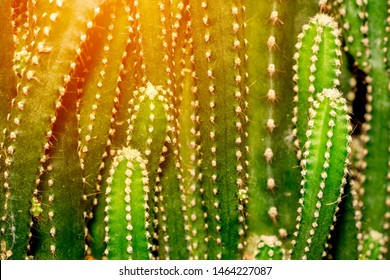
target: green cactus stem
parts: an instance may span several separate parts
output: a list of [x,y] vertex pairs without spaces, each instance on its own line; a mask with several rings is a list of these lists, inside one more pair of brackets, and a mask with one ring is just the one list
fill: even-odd
[[146,167],[146,162],[142,158],[139,151],[128,148],[118,151],[110,170],[110,174],[106,191],[106,200],[107,204],[106,209],[105,226],[107,247],[105,253],[108,259],[117,259],[121,260],[128,259],[147,259],[151,258],[151,237],[148,228],[150,223],[148,213],[148,177]]
[[107,155],[107,148],[111,143],[108,136],[113,133],[112,127],[116,110],[116,105],[120,91],[117,84],[120,80],[120,72],[123,67],[122,60],[125,55],[126,45],[128,44],[129,36],[127,32],[129,24],[128,19],[129,16],[122,1],[106,1],[101,7],[95,10],[97,14],[95,21],[92,25],[86,39],[89,43],[85,48],[86,55],[91,55],[89,49],[97,48],[94,44],[102,43],[94,55],[94,59],[91,66],[87,68],[88,73],[80,91],[79,113],[80,141],[79,145],[81,165],[83,169],[84,183],[85,192],[84,197],[86,204],[85,214],[87,218],[91,219],[93,206],[96,206],[97,202],[96,194],[100,192],[101,176],[100,177],[101,170],[104,166],[104,159]]
[[[108,155],[104,160],[104,167],[108,167],[112,165],[113,155],[125,145],[128,137],[128,122],[131,116],[131,110],[129,110],[130,102],[134,97],[134,91],[143,84],[142,79],[142,71],[141,50],[139,42],[139,30],[135,27],[138,25],[137,21],[136,10],[131,3],[124,3],[124,8],[128,15],[128,34],[129,38],[123,58],[123,67],[120,67],[120,77],[118,81],[118,86],[120,94],[117,96],[118,100],[115,104],[115,120],[111,125],[109,137],[110,144],[107,151]],[[105,200],[106,180],[108,177],[109,168],[103,168],[100,175],[100,194],[97,195],[98,203],[94,208],[93,215],[93,219],[89,224],[89,231],[90,235],[88,238],[90,247],[87,253],[97,259],[101,259],[103,255],[106,246],[104,242],[105,232],[102,226],[105,215],[104,209],[105,207]]]
[[82,35],[86,33],[87,25],[97,1],[73,1],[40,1],[34,6],[36,19],[39,24],[34,30],[34,39],[31,43],[31,56],[22,77],[17,86],[17,94],[8,118],[7,129],[4,144],[9,159],[6,163],[1,182],[7,190],[6,201],[7,207],[3,207],[1,216],[7,221],[2,229],[7,248],[11,249],[13,258],[22,259],[26,257],[27,240],[31,224],[30,206],[31,196],[37,186],[42,169],[42,164],[46,161],[45,150],[50,148],[49,140],[52,134],[52,126],[56,119],[56,109],[61,106],[61,99],[65,92],[65,87],[75,66],[74,60],[77,54]]
[[206,1],[198,0],[191,4],[191,25],[194,31],[193,35],[196,87],[199,94],[200,150],[201,156],[200,177],[204,191],[204,204],[207,214],[206,218],[208,250],[207,257],[211,259],[235,259],[240,257],[244,246],[242,238],[245,232],[245,215],[243,211],[244,200],[240,200],[238,193],[247,193],[247,169],[245,158],[247,152],[245,126],[247,121],[246,112],[246,93],[245,87],[246,73],[241,71],[241,64],[245,64],[246,43],[243,36],[244,29],[245,7],[240,1]]
[[[134,92],[134,99],[130,101],[131,107],[131,118],[129,122],[127,145],[132,148],[138,150],[146,161],[149,174],[149,180],[154,179],[154,184],[149,185],[154,187],[150,192],[151,200],[153,197],[153,204],[156,208],[154,210],[156,216],[153,216],[155,229],[158,233],[158,228],[164,229],[164,206],[161,204],[163,199],[160,195],[161,190],[154,186],[158,181],[159,165],[164,161],[163,152],[167,149],[165,144],[169,127],[169,111],[167,91],[161,86],[154,86],[149,82],[146,87],[141,87]],[[164,245],[164,233],[162,231],[157,238]],[[163,223],[160,226],[159,222]]]
[[77,80],[74,74],[70,82],[66,88],[66,92],[62,105],[57,114],[57,119],[53,129],[53,133],[51,141],[53,146],[49,154],[49,159],[45,165],[45,172],[41,179],[41,183],[39,186],[39,191],[36,195],[39,199],[33,197],[38,203],[32,203],[32,207],[34,223],[32,232],[33,236],[32,241],[36,241],[38,245],[31,247],[31,253],[35,259],[42,259],[47,260],[51,259],[72,260],[83,259],[85,254],[85,230],[86,226],[83,214],[84,210],[82,197],[84,193],[83,190],[82,171],[78,155],[78,133],[76,105],[77,97]]
[[[183,68],[176,67],[176,83],[178,87],[175,91],[179,95],[178,119],[177,123],[178,129],[178,155],[180,164],[179,168],[180,188],[183,194],[183,199],[185,203],[184,214],[186,237],[188,244],[189,258],[194,259],[207,259],[207,252],[206,233],[203,204],[203,195],[204,190],[199,179],[199,166],[200,162],[199,145],[199,114],[198,92],[195,85],[193,53],[192,33],[189,8],[189,4],[186,0],[181,11],[181,20],[177,22],[177,36],[184,36],[185,40],[176,45],[175,59]],[[181,34],[184,28],[186,34]]]
[[[345,0],[340,3],[339,11],[341,15],[350,11],[346,8],[353,6],[359,15],[363,15],[357,24],[356,18],[344,17],[346,49],[353,57],[358,67],[363,71],[367,90],[365,107],[364,122],[361,127],[362,131],[359,141],[362,145],[362,157],[356,164],[356,175],[353,179],[353,187],[361,193],[357,211],[361,213],[359,220],[359,253],[365,255],[364,251],[366,239],[370,239],[370,232],[379,232],[383,239],[381,246],[381,254],[377,257],[381,259],[390,254],[388,247],[390,236],[390,220],[389,186],[390,182],[389,169],[389,132],[390,118],[388,113],[390,106],[389,84],[390,80],[388,75],[389,19],[389,2],[384,0],[380,1],[349,1]],[[361,55],[348,45],[351,40],[363,41],[365,52]],[[358,34],[349,27],[353,25],[355,29],[359,28],[363,34]]]
[[298,209],[297,230],[294,234],[296,238],[293,243],[291,259],[321,259],[325,253],[328,238],[332,229],[338,207],[346,180],[347,169],[351,138],[349,134],[351,130],[346,103],[337,89],[324,89],[322,93],[318,94],[309,113],[308,129],[306,133],[307,140],[304,146],[303,157],[301,161],[302,171],[301,194],[300,205]]
[[340,34],[337,23],[330,16],[323,14],[317,14],[310,22],[302,27],[302,32],[298,36],[298,41],[296,45],[297,51],[294,56],[296,63],[293,68],[296,73],[293,78],[296,84],[294,88],[296,95],[294,101],[298,104],[294,111],[294,116],[293,121],[296,125],[296,145],[298,149],[298,159],[300,156],[303,143],[304,145],[305,134],[307,129],[308,111],[315,98],[314,93],[320,92],[325,88],[331,88],[339,86],[340,83],[338,77],[340,75],[341,57],[341,42],[339,38]]
[[3,149],[4,133],[4,126],[6,123],[8,112],[10,111],[11,107],[12,98],[16,95],[16,78],[14,74],[11,70],[13,66],[13,55],[15,48],[13,37],[13,30],[10,19],[11,15],[11,1],[7,0],[0,3],[0,10],[5,14],[1,16],[0,21],[0,26],[2,26],[0,38],[0,45],[2,50],[0,54],[0,123],[0,148]]
[[[172,93],[173,86],[173,72],[171,56],[172,52],[172,38],[171,34],[172,28],[171,1],[167,1],[152,0],[150,1],[144,1],[134,2],[134,8],[136,12],[137,23],[136,27],[139,32],[141,61],[141,70],[143,86],[147,87],[148,82],[157,87],[161,86],[165,89],[169,103],[170,116],[174,115],[175,109],[172,103],[176,98]],[[178,239],[172,237],[180,233],[184,235],[184,231],[183,222],[172,219],[165,219],[170,216],[166,213],[172,210],[175,213],[181,210],[181,201],[179,189],[179,183],[176,173],[176,154],[174,145],[167,145],[160,159],[164,159],[165,173],[161,174],[162,169],[153,169],[149,174],[150,189],[151,215],[156,218],[152,219],[156,232],[155,237],[159,246],[154,248],[161,259],[174,258],[179,257],[169,256],[171,252],[177,251],[170,249],[169,240],[176,240],[175,244],[185,249],[185,241],[179,245],[178,240],[184,240],[184,238]],[[169,117],[169,128],[167,142],[176,143],[176,126],[174,118]],[[160,223],[162,217],[166,220]]]
[[334,233],[331,240],[332,247],[330,251],[330,255],[332,259],[341,260],[355,260],[359,258],[358,249],[358,222],[360,218],[361,212],[357,210],[358,206],[355,204],[359,201],[356,198],[357,194],[355,189],[351,185],[348,181],[348,184],[344,188],[344,194],[341,202],[339,208],[340,208],[339,213],[342,213],[338,218],[335,226]]
[[[127,121],[128,130],[126,129],[127,140],[122,145],[138,151],[146,164],[148,172],[148,179],[150,179],[150,173],[156,174],[160,163],[165,159],[161,156],[165,148],[165,144],[168,128],[169,110],[166,92],[161,86],[155,87],[149,82],[146,87],[141,87],[133,93],[133,96],[129,102],[129,115],[132,115]],[[99,257],[100,251],[104,246],[100,243],[103,241],[101,231],[103,221],[100,216],[101,204],[98,209],[99,217],[93,222],[92,243],[94,246],[99,248],[92,254]],[[149,195],[149,206],[151,202],[150,195],[155,193],[154,188]],[[149,228],[151,237],[154,230]],[[102,204],[102,199],[99,200]],[[150,220],[156,219],[155,217]]]
[[169,109],[166,90],[164,90],[162,86],[154,86],[149,82],[146,87],[141,87],[134,92],[134,98],[130,101],[131,107],[131,118],[128,123],[129,127],[128,131],[127,146],[140,151],[143,158],[147,161],[148,169],[151,172],[156,172],[159,167],[159,163],[164,160],[161,155],[165,148],[165,142],[168,129]]
[[[249,176],[248,233],[253,238],[263,235],[273,235],[284,241],[289,238],[294,230],[294,213],[298,205],[299,193],[296,187],[300,179],[297,161],[291,138],[292,123],[284,121],[291,118],[293,113],[293,106],[292,71],[293,63],[292,59],[294,52],[294,44],[298,28],[309,20],[309,15],[315,14],[318,9],[318,1],[276,1],[250,1],[246,4],[247,10],[247,18],[248,60],[247,65],[249,74],[248,83],[250,91],[248,98],[249,107],[248,111],[249,121],[248,126],[249,166]],[[255,256],[246,252],[245,258],[254,258]],[[249,245],[246,251],[250,251]]]
[[390,237],[390,216],[389,187],[390,183],[389,170],[389,149],[390,145],[389,136],[390,117],[389,113],[390,107],[390,98],[389,89],[390,79],[388,75],[388,67],[386,63],[388,42],[384,39],[388,36],[386,28],[388,16],[389,5],[388,1],[369,1],[367,6],[368,18],[368,37],[370,47],[368,61],[368,66],[369,70],[367,74],[368,92],[365,118],[366,122],[362,128],[362,139],[365,146],[365,157],[366,167],[361,178],[364,183],[364,190],[362,214],[362,231],[363,235],[367,235],[373,230],[381,233],[384,239],[382,243],[380,258],[384,258],[385,254],[389,254],[388,246]]
[[[13,31],[11,23],[9,19],[11,16],[11,0],[7,1],[1,1],[0,6],[0,10],[4,13],[0,18],[0,24],[1,28],[0,35],[0,45],[2,50],[0,53],[0,150],[0,158],[1,164],[0,171],[3,175],[4,169],[3,171],[4,164],[8,159],[3,143],[5,134],[5,128],[7,120],[7,116],[11,108],[12,101],[16,94],[16,77],[13,71],[9,70],[13,68],[13,55],[15,48],[13,37]],[[9,195],[9,191],[5,187],[1,178],[0,181],[1,185],[0,198],[0,209],[1,217],[0,224],[3,231],[6,220],[5,212],[8,207],[8,204],[6,196]],[[1,259],[6,259],[11,253],[10,246],[5,243],[4,256],[1,254]],[[1,240],[3,240],[2,235],[5,233],[1,232]]]
[[344,0],[340,1],[338,9],[343,29],[345,33],[345,45],[344,50],[352,54],[355,60],[356,65],[363,69],[367,67],[367,57],[369,54],[369,45],[367,37],[368,32],[367,11],[367,1]]

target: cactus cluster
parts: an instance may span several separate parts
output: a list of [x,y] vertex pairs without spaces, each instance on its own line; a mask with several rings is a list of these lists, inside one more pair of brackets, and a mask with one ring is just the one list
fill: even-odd
[[389,259],[390,199],[390,122],[389,57],[390,5],[387,0],[309,0],[267,1],[245,0],[3,0],[0,4],[0,149],[0,223],[1,259],[321,259]]

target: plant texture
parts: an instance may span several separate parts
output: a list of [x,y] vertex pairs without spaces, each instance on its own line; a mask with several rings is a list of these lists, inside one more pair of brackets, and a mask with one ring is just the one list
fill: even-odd
[[385,0],[354,1],[254,0],[3,0],[0,4],[0,149],[0,225],[1,259],[382,259],[389,259],[390,197],[389,37],[389,3]]

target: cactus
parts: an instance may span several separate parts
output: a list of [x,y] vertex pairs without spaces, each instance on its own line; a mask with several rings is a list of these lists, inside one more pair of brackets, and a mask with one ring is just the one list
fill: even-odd
[[[347,169],[350,137],[348,133],[351,129],[345,101],[337,89],[324,89],[322,93],[318,94],[313,102],[312,106],[309,110],[308,130],[306,132],[307,140],[304,146],[303,157],[301,161],[303,178],[301,182],[302,187],[301,191],[302,197],[300,200],[301,207],[298,208],[297,228],[296,237],[293,241],[293,246],[291,258],[296,259],[320,259],[325,251],[325,245],[326,245],[330,229],[332,229],[338,207],[346,180]],[[336,168],[332,168],[333,164]],[[319,127],[322,129],[315,129]]]
[[40,28],[34,25],[29,32],[33,32],[31,41],[24,59],[25,66],[20,70],[21,77],[16,86],[16,96],[12,101],[13,107],[8,111],[7,120],[5,124],[5,136],[3,146],[6,151],[6,158],[2,167],[3,174],[1,182],[5,190],[5,200],[2,212],[2,230],[7,249],[12,250],[13,257],[18,259],[27,257],[27,242],[32,220],[30,213],[30,207],[31,197],[36,190],[43,170],[42,165],[48,160],[45,152],[51,148],[49,140],[52,134],[52,127],[56,120],[56,111],[61,105],[61,100],[65,93],[65,85],[69,82],[70,74],[75,67],[75,59],[80,42],[80,37],[86,32],[87,24],[94,6],[94,1],[41,1],[30,7],[29,12],[33,20],[40,24]]
[[[365,241],[371,239],[372,232],[378,232],[374,235],[381,238],[378,258],[389,258],[389,240],[390,220],[389,185],[390,180],[389,171],[389,126],[390,120],[388,112],[389,108],[389,78],[388,74],[389,68],[388,59],[389,5],[388,1],[343,1],[339,1],[338,11],[342,16],[346,44],[345,49],[353,57],[355,66],[362,73],[361,78],[366,85],[366,99],[364,115],[364,122],[361,126],[362,133],[356,136],[356,147],[361,147],[360,151],[363,156],[356,161],[354,171],[356,175],[352,181],[352,188],[356,194],[354,203],[359,214],[357,223],[359,244],[359,254],[367,256]],[[353,16],[352,11],[358,13],[359,17]]]
[[[0,57],[0,184],[0,235],[2,259],[320,259],[389,259],[389,150],[388,5],[387,1],[339,1],[170,0],[5,0],[0,3],[0,44],[3,48]],[[363,124],[352,132],[349,123],[351,114],[352,125],[360,121],[353,116],[364,115]],[[357,97],[347,104],[346,95]]]
[[[84,255],[85,245],[85,224],[83,214],[84,210],[82,197],[83,195],[83,187],[82,174],[79,161],[78,152],[78,132],[76,107],[77,93],[77,79],[73,75],[66,89],[67,93],[62,102],[63,107],[58,111],[57,120],[53,129],[53,134],[50,140],[53,146],[50,152],[48,161],[44,166],[45,172],[41,179],[38,191],[33,197],[36,201],[38,208],[32,203],[31,210],[37,214],[32,216],[34,223],[32,232],[31,249],[29,255],[34,255],[34,259],[81,259]],[[35,237],[39,233],[39,243]],[[69,247],[70,241],[74,246]]]
[[282,242],[274,237],[275,236],[262,236],[260,237],[260,241],[258,244],[258,252],[256,255],[256,259],[263,260],[282,260],[284,257],[285,253],[282,247]]
[[[128,148],[119,151],[113,161],[106,191],[106,200],[107,204],[105,221],[107,225],[105,226],[107,247],[105,253],[109,259],[149,259],[150,255],[149,250],[151,246],[150,241],[150,234],[148,230],[149,223],[148,214],[148,179],[145,160],[143,160],[139,151]],[[126,219],[127,223],[123,223]]]

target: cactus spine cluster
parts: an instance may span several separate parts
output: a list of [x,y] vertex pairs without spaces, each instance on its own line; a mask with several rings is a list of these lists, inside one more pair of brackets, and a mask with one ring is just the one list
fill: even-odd
[[[2,259],[255,259],[388,258],[389,230],[389,137],[388,24],[388,1],[279,1],[232,0],[226,1],[188,0],[6,0],[0,3],[0,45],[2,49],[0,56],[0,173],[0,234]],[[364,126],[351,137],[350,110],[356,110],[356,99],[349,108],[344,95],[353,90],[344,80],[355,75],[345,65],[346,52],[351,52],[365,76],[355,94],[366,94]],[[383,12],[380,17],[370,16],[376,10]],[[345,243],[342,239],[352,237],[355,242]],[[355,11],[360,16],[346,15]]]

